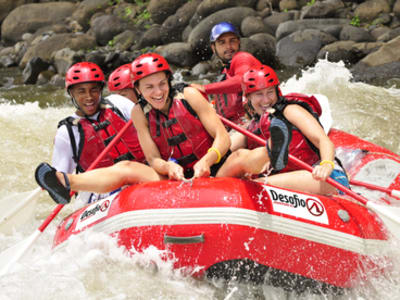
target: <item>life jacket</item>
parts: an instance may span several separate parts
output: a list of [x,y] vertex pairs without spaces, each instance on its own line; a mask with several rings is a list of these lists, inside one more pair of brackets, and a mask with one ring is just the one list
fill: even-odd
[[[303,135],[299,129],[292,125],[292,138],[289,147],[289,154],[290,154],[310,165],[312,165],[320,159],[319,150]],[[297,93],[291,93],[280,98],[274,106],[276,112],[273,114],[282,114],[287,105],[296,104],[301,106],[309,112],[319,121],[319,117],[322,112],[319,102],[315,97]],[[263,136],[270,136],[269,130],[271,117],[267,112],[260,117],[260,131]],[[288,164],[281,172],[287,172],[297,170],[300,168],[289,161]]]
[[[245,114],[245,108],[243,104],[243,96],[241,92],[240,93],[216,94],[215,105],[216,112],[221,115],[235,123],[241,123],[241,119]],[[219,81],[223,81],[238,75],[237,67],[242,67],[245,63],[248,67],[248,69],[262,65],[254,56],[247,52],[240,51],[235,54],[230,62],[223,70],[222,75],[219,79]]]
[[[215,106],[216,112],[231,121],[235,123],[240,123],[240,119],[245,115],[245,110],[242,101],[242,93],[232,93],[228,94],[215,94]],[[220,82],[221,81],[225,80],[231,77],[228,74],[226,69],[224,69],[223,73],[224,75],[220,78]]]
[[[78,119],[71,117],[64,119],[59,122],[58,127],[66,124],[71,143],[73,158],[77,166],[77,173],[86,171],[89,167],[124,126],[126,122],[121,112],[109,101],[102,99],[100,105],[100,112],[96,120],[85,118]],[[110,166],[122,160],[133,160],[139,162],[145,162],[145,157],[140,146],[136,130],[134,126],[130,126],[115,145],[96,166],[98,168]],[[72,129],[72,126],[77,126],[80,136],[80,141],[78,146],[76,143]]]
[[148,120],[150,133],[153,140],[157,146],[162,159],[167,160],[173,159],[186,170],[191,169],[196,162],[207,153],[208,149],[212,146],[213,140],[202,124],[194,110],[184,98],[182,93],[178,91],[173,98],[167,115],[153,108],[148,103],[142,103],[143,110]]
[[[264,140],[268,140],[270,136],[269,127],[269,125],[265,122],[260,122],[260,118],[262,118],[257,114],[255,114],[248,125],[247,130],[260,137],[264,139]],[[260,143],[251,138],[247,138],[247,149],[251,150],[256,148],[261,147]],[[261,129],[261,127],[265,127],[268,126],[268,128],[265,128]],[[268,115],[267,111],[265,114]]]

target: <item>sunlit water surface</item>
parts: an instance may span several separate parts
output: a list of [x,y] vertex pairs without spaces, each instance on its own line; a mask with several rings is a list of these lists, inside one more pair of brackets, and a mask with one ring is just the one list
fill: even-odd
[[[161,253],[156,249],[150,249],[129,259],[121,248],[117,248],[113,239],[100,233],[87,234],[72,238],[62,250],[55,253],[51,252],[52,238],[61,219],[73,211],[73,204],[66,206],[34,244],[31,251],[17,264],[13,266],[11,273],[0,278],[0,299],[114,299],[300,299],[400,299],[399,264],[400,251],[398,245],[393,244],[392,255],[396,268],[394,272],[383,277],[371,279],[341,296],[305,294],[299,295],[269,286],[254,286],[242,284],[199,281],[172,269],[172,262],[165,262],[160,259]],[[1,206],[9,200],[26,197],[28,192],[37,188],[33,175],[36,166],[43,161],[50,161],[53,139],[58,121],[73,112],[62,89],[23,86],[0,89],[0,167]],[[400,89],[386,88],[351,82],[351,74],[343,64],[320,61],[315,67],[305,70],[298,79],[294,77],[282,83],[283,93],[296,92],[325,94],[329,99],[333,117],[333,126],[385,147],[400,154],[400,123],[398,119],[400,112]],[[18,227],[11,235],[0,235],[0,250],[4,250],[30,235],[52,211],[55,205],[46,194],[42,193],[38,199],[35,212],[28,223]]]

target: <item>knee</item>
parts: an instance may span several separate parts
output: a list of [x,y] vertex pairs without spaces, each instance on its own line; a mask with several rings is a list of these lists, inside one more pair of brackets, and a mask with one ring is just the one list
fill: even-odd
[[142,164],[137,162],[131,161],[130,161],[124,160],[126,161],[121,161],[117,163],[112,167],[119,172],[123,173],[126,172],[130,172],[133,170],[131,169],[136,169],[142,165]]

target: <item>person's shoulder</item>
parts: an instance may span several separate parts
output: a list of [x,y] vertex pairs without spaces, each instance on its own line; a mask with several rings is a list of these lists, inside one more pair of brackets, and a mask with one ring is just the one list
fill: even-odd
[[123,96],[116,94],[111,94],[104,98],[108,101],[110,102],[115,106],[118,108],[125,107],[131,109],[136,105],[131,100]]

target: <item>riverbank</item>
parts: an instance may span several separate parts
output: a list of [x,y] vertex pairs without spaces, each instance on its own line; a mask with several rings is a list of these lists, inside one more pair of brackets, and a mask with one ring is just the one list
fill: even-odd
[[34,3],[30,0],[15,1],[0,1],[1,42],[0,47],[0,67],[6,68],[18,66],[22,71],[22,80],[1,80],[0,85],[5,87],[21,83],[42,85],[47,83],[63,87],[65,71],[74,63],[83,60],[92,61],[100,65],[107,74],[122,64],[129,63],[140,54],[151,51],[159,52],[176,68],[183,69],[185,74],[194,78],[200,78],[217,71],[217,63],[210,50],[208,38],[211,27],[220,21],[229,21],[239,28],[242,35],[241,49],[252,53],[265,64],[269,65],[288,77],[314,65],[319,59],[326,58],[333,62],[344,61],[353,74],[353,80],[385,86],[400,86],[400,8],[400,0],[341,1],[337,0],[311,1],[237,0],[214,1],[204,0],[152,0],[148,1],[106,0],[64,1]]

